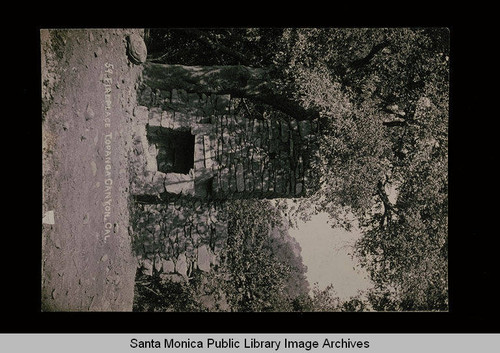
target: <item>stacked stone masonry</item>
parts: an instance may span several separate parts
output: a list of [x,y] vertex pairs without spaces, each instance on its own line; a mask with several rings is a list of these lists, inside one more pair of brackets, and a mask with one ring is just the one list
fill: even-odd
[[[146,87],[141,93],[138,106],[134,112],[136,119],[134,146],[133,167],[136,177],[132,186],[132,193],[136,195],[183,195],[201,198],[223,199],[297,197],[305,196],[312,191],[310,187],[312,177],[308,169],[309,157],[316,147],[315,132],[318,128],[317,122],[291,120],[279,112],[268,113],[265,117],[252,117],[242,112],[242,99],[233,99],[228,95],[210,95],[190,93],[181,90],[159,91],[154,92]],[[159,170],[159,164],[177,163],[180,158],[185,155],[178,151],[167,150],[159,144],[159,135],[169,136],[175,133],[194,135],[192,163],[190,170],[166,172]],[[161,156],[171,154],[170,159],[175,162],[161,162]]]
[[168,204],[138,204],[134,212],[134,228],[132,233],[134,238],[134,250],[138,257],[140,266],[145,274],[152,275],[154,270],[166,279],[186,281],[190,279],[196,271],[209,272],[212,266],[217,265],[218,255],[227,236],[226,224],[218,219],[218,210],[214,204],[192,199],[180,198]]
[[314,176],[310,175],[309,156],[317,149],[315,137],[318,127],[316,122],[291,120],[278,111],[266,112],[265,116],[250,116],[243,100],[232,98],[228,95],[211,95],[191,93],[182,90],[154,91],[144,85],[139,92],[138,106],[134,110],[133,130],[134,134],[130,157],[131,194],[139,201],[134,209],[134,220],[131,232],[136,253],[143,273],[151,275],[155,272],[166,279],[182,281],[188,281],[196,271],[209,272],[217,263],[219,254],[227,237],[227,224],[218,218],[217,201],[246,198],[302,197],[313,191],[311,187]]

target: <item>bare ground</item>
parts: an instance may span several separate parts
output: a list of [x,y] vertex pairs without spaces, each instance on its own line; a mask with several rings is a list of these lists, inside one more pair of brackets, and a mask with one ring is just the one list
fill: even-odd
[[132,311],[137,260],[132,253],[129,232],[129,178],[127,157],[131,141],[130,127],[136,99],[135,92],[142,67],[133,64],[127,59],[126,36],[132,32],[143,33],[139,29],[114,29],[68,30],[41,30],[42,88],[42,158],[43,162],[42,187],[43,196],[42,215],[42,311]]

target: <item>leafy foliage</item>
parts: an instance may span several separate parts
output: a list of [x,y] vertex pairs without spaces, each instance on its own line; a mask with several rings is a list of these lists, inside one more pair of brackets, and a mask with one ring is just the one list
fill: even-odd
[[[288,53],[281,62],[288,77],[288,84],[303,104],[314,106],[320,113],[324,128],[315,170],[321,177],[321,191],[290,212],[291,216],[311,217],[309,212],[326,211],[332,216],[333,225],[349,228],[353,216],[358,220],[364,235],[357,245],[357,255],[368,270],[378,290],[371,293],[372,302],[378,295],[393,300],[387,308],[401,310],[446,310],[448,305],[447,256],[447,161],[449,61],[448,31],[444,29],[351,29],[347,30],[291,29],[288,33]],[[396,189],[397,198],[394,203],[389,200],[389,189]]]
[[[275,250],[274,241],[281,242],[285,234],[281,222],[281,215],[268,201],[248,200],[236,200],[227,203],[228,238],[221,257],[221,265],[214,274],[223,280],[219,284],[223,289],[231,308],[236,311],[287,311],[287,304],[290,300],[287,296],[289,283],[293,273],[298,273],[304,282],[303,269],[300,258],[289,257],[281,260]],[[273,237],[271,233],[274,229],[277,233]]]

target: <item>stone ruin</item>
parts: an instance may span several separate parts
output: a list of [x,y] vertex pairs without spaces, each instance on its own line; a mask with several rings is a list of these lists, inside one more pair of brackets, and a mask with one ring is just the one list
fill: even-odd
[[257,198],[291,198],[307,196],[314,191],[314,176],[309,172],[310,155],[317,150],[316,133],[319,129],[317,121],[296,121],[277,111],[266,113],[265,118],[252,117],[241,108],[242,99],[232,99],[230,95],[211,95],[192,93],[177,89],[154,91],[146,86],[142,86],[134,113],[134,133],[131,157],[131,193],[137,202],[135,228],[133,233],[139,247],[139,261],[144,273],[151,275],[154,271],[171,280],[188,280],[195,270],[207,272],[217,263],[217,254],[227,233],[226,225],[217,218],[217,202],[234,199]]
[[[180,195],[202,198],[218,199],[302,197],[308,194],[311,176],[308,172],[309,155],[315,147],[315,132],[318,128],[316,122],[285,119],[277,112],[265,119],[249,118],[235,112],[239,99],[232,100],[229,95],[200,95],[174,89],[168,92],[162,91],[150,98],[149,108],[145,105],[136,107],[134,114],[136,119],[134,151],[143,160],[135,164],[137,177],[132,183],[132,194],[162,197]],[[151,102],[156,102],[156,106],[151,106]]]

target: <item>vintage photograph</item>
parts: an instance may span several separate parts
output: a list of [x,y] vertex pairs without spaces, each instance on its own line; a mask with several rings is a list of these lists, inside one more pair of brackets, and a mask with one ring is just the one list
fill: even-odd
[[448,275],[448,145],[450,66],[450,31],[446,28],[426,27],[408,28],[253,28],[48,28],[40,30],[42,114],[42,214],[41,311],[212,312],[449,312]]

